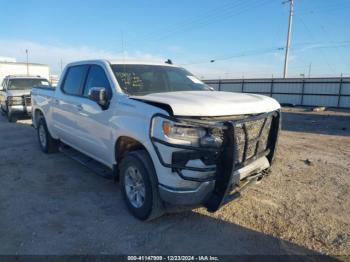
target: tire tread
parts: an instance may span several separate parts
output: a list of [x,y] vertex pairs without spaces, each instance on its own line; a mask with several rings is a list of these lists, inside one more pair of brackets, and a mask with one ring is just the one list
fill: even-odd
[[[59,140],[53,138],[49,132],[45,119],[41,116],[38,122],[38,125],[37,130],[39,130],[39,126],[42,125],[43,125],[46,132],[47,145],[46,148],[44,148],[40,145],[40,146],[45,153],[49,154],[58,152],[59,146]],[[38,135],[38,140],[39,138],[39,133]],[[40,143],[40,139],[39,142]]]
[[152,161],[150,157],[146,151],[144,150],[136,150],[127,154],[123,159],[120,165],[123,166],[125,162],[124,161],[128,159],[133,158],[137,160],[142,163],[144,167],[148,172],[147,172],[149,176],[150,184],[152,191],[152,205],[150,213],[144,218],[138,217],[139,219],[147,221],[150,221],[159,217],[163,215],[164,213],[164,209],[163,204],[159,195],[158,188],[158,182],[154,166]]

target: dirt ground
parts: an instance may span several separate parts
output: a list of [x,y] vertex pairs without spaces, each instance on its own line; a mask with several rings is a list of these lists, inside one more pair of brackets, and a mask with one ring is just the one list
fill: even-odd
[[98,176],[79,164],[60,153],[49,155],[42,154],[37,144],[35,131],[30,125],[30,120],[21,120],[15,124],[7,122],[4,117],[0,117],[0,254],[216,254],[311,254],[350,255],[350,110],[318,112],[312,112],[308,109],[298,108],[285,108],[283,116],[283,130],[280,137],[278,155],[271,175],[245,193],[242,198],[225,206],[219,211],[213,214],[207,212],[202,208],[178,214],[170,214],[150,222],[140,222],[129,214],[123,202],[118,184]]

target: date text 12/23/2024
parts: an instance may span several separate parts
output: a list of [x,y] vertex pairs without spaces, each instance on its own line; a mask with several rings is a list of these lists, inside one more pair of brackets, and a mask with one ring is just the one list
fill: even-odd
[[127,259],[129,261],[219,261],[219,257],[215,256],[205,256],[207,255],[199,256],[177,256],[173,255],[171,256],[128,256]]

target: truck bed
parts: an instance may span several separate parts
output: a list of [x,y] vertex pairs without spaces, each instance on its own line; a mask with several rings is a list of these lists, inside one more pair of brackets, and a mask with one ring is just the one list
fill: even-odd
[[33,123],[35,126],[35,110],[36,108],[40,108],[44,113],[44,114],[49,116],[50,115],[46,113],[49,113],[51,105],[52,105],[53,99],[55,95],[55,88],[51,86],[37,86],[32,88],[31,94],[31,98],[33,111]]

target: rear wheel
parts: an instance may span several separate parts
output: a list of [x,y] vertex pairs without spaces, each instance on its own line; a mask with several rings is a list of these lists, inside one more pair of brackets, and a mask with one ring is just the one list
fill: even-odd
[[38,139],[41,149],[44,153],[53,153],[58,151],[59,141],[53,138],[52,137],[49,132],[47,128],[46,122],[44,118],[42,117],[41,117],[38,123],[37,130]]
[[120,176],[122,192],[128,208],[135,217],[141,220],[151,220],[163,215],[163,208],[158,191],[158,185],[155,172],[152,161],[145,150],[139,150],[127,154],[122,160],[120,166]]

